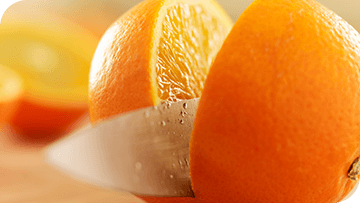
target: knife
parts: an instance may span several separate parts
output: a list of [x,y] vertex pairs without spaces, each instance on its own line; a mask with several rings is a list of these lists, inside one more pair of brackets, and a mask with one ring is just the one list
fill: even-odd
[[137,195],[167,197],[194,197],[191,184],[189,166],[189,143],[196,111],[198,104],[198,99],[194,99],[171,103],[163,103],[159,105],[138,110],[107,120],[87,129],[76,132],[50,145],[45,151],[45,159],[48,164],[63,171],[74,178],[100,186],[126,191]]

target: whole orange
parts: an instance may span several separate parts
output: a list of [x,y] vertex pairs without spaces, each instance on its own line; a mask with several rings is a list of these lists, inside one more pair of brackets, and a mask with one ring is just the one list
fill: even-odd
[[208,202],[277,203],[336,203],[350,192],[359,179],[359,163],[357,159],[360,154],[360,108],[359,104],[360,82],[360,35],[356,30],[333,12],[313,0],[255,0],[242,14],[229,34],[210,69],[199,104],[190,145],[190,163],[191,177],[195,194],[201,200]]

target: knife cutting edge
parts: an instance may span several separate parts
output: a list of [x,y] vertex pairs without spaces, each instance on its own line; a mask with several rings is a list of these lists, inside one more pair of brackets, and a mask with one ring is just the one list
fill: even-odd
[[49,146],[44,153],[46,162],[77,179],[101,186],[130,192],[136,195],[167,197],[194,197],[191,184],[189,166],[189,143],[199,99],[194,99],[171,103],[166,103],[156,106],[133,111],[100,123],[89,129],[76,132]]

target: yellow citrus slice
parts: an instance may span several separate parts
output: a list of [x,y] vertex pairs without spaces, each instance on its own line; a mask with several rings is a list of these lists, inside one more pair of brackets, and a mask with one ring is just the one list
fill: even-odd
[[0,62],[5,65],[12,68],[18,72],[24,80],[24,86],[25,92],[16,115],[10,123],[23,134],[35,136],[52,135],[58,134],[62,132],[73,122],[87,111],[88,105],[88,77],[91,59],[96,48],[97,39],[88,32],[77,25],[65,20],[40,11],[38,14],[33,13],[32,17],[18,19],[4,18],[0,26]]

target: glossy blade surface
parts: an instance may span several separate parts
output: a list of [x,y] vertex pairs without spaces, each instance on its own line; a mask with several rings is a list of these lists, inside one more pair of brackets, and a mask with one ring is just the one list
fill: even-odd
[[194,197],[191,185],[189,167],[189,143],[198,102],[198,98],[174,103],[167,103],[131,112],[101,123],[89,129],[77,132],[51,145],[45,153],[45,158],[48,163],[66,172],[75,178],[101,186],[127,191],[137,195],[161,196],[166,197]]

